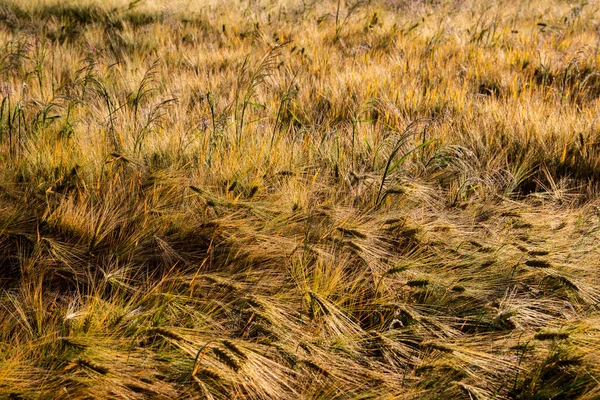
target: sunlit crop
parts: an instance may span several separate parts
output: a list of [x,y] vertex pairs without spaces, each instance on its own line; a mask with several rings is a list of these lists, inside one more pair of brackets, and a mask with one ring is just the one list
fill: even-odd
[[600,6],[597,1],[354,0],[104,1],[0,0],[0,398],[19,399],[558,399],[596,399],[600,397]]

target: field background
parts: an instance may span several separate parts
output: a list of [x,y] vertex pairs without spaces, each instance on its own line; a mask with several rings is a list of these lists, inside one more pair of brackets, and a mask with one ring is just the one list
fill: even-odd
[[86,1],[0,0],[0,398],[19,399],[147,398],[270,399],[594,399],[600,398],[600,14],[598,1],[390,1]]

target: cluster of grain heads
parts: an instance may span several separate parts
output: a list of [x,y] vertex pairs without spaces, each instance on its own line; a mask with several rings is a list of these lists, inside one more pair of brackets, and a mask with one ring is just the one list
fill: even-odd
[[418,398],[497,399],[551,397],[590,399],[599,397],[598,256],[598,58],[592,6],[549,0],[532,3],[342,1],[229,3],[210,0],[201,6],[187,2],[96,1],[68,4],[52,0],[0,2],[0,398],[148,398],[265,399]]

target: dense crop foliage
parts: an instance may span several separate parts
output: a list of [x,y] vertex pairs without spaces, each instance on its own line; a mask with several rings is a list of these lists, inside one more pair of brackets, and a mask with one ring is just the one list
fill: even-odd
[[390,1],[283,1],[100,1],[0,0],[0,398],[21,399],[143,398],[270,399],[594,399],[600,397],[600,208],[600,5],[595,1]]

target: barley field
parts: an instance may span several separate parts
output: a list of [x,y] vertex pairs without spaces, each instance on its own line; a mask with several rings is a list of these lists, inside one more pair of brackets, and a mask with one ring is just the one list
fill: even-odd
[[600,399],[600,3],[596,0],[405,0],[135,0],[0,0],[0,399]]

